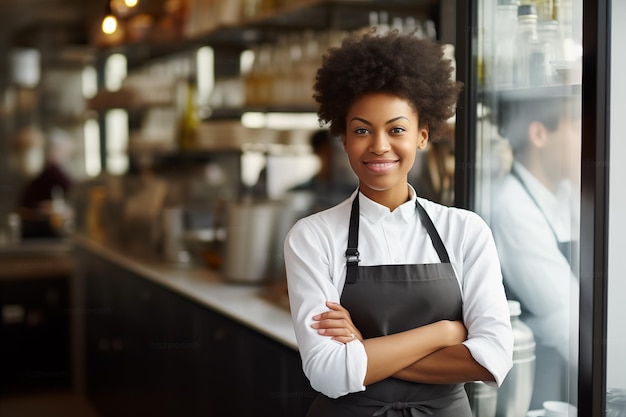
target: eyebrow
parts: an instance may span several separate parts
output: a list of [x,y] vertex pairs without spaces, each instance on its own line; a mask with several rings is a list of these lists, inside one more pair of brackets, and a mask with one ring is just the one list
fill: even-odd
[[[367,120],[358,117],[354,117],[349,121],[351,122],[356,120],[371,126],[373,124]],[[403,116],[398,116],[387,121],[385,124],[390,124],[400,119],[404,119],[408,121],[409,120],[407,117]]]

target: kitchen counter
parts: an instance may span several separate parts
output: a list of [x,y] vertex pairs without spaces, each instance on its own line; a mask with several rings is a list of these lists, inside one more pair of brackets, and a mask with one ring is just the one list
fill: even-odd
[[66,256],[71,253],[72,247],[72,243],[70,239],[25,239],[16,244],[4,244],[0,245],[0,259],[7,258],[11,258],[29,256],[27,257],[44,256],[48,257],[61,256]]
[[263,285],[236,284],[225,282],[218,272],[199,266],[181,266],[154,259],[143,258],[122,252],[106,244],[102,244],[83,236],[75,236],[75,243],[97,255],[151,281],[169,289],[252,329],[296,351],[298,349],[289,311],[270,301],[264,295],[265,290]]
[[60,276],[69,276],[73,269],[72,242],[67,239],[34,239],[32,240],[24,240],[17,244],[0,245],[0,281],[11,281],[29,279],[58,278]]

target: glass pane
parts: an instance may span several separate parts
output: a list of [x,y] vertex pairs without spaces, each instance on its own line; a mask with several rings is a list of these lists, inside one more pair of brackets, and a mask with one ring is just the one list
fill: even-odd
[[476,209],[491,226],[498,249],[507,296],[513,301],[511,310],[516,339],[513,368],[497,392],[497,416],[541,416],[549,409],[563,409],[559,415],[572,415],[577,404],[578,324],[578,265],[581,129],[581,37],[580,1],[533,1],[499,0],[482,2],[479,9],[479,105],[477,109],[477,148]]
[[[626,157],[626,144],[623,140],[623,134],[626,130],[626,120],[621,116],[626,110],[626,80],[621,76],[626,70],[626,56],[622,53],[618,42],[612,42],[611,65],[611,101],[610,106],[612,115],[610,128],[609,195],[609,218],[607,312],[607,355],[606,378],[607,395],[606,402],[606,417],[626,417],[626,359],[624,353],[626,349],[626,327],[623,322],[626,315],[626,304],[623,299],[626,292],[626,260],[623,249],[626,245],[626,219],[623,214],[626,206],[626,188],[622,182],[626,175],[626,166],[623,162]],[[626,39],[626,26],[621,23],[626,16],[626,2],[613,2],[611,12],[612,17],[611,32],[611,39]]]

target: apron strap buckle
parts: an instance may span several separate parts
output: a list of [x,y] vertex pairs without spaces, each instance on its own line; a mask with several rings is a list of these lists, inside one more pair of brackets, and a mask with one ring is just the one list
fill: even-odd
[[347,269],[346,284],[353,284],[356,282],[358,273],[358,263],[360,262],[359,251],[355,248],[348,248],[345,253],[346,259]]
[[359,263],[360,261],[359,253],[357,249],[355,248],[348,248],[345,253],[348,265],[355,265]]

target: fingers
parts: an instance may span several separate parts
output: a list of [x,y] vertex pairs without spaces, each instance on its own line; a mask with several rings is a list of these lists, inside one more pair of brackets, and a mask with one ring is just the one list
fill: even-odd
[[351,333],[350,335],[346,336],[336,336],[332,338],[334,340],[344,344],[348,343],[352,341],[357,340],[357,338],[355,334]]
[[346,309],[340,304],[335,302],[327,301],[326,304],[326,306],[332,310],[338,311],[342,311],[346,313],[348,313],[347,309]]
[[354,332],[351,330],[353,327],[351,323],[347,321],[340,318],[334,319],[330,319],[321,319],[315,322],[311,326],[312,328],[317,329],[322,334],[342,335],[341,331],[343,330],[343,335],[349,335]]
[[350,321],[350,315],[348,311],[344,307],[337,303],[331,302],[326,302],[326,304],[331,310],[317,315],[312,318],[318,321],[330,319],[342,319]]
[[344,344],[357,339],[361,340],[360,334],[352,322],[348,311],[338,303],[329,302],[325,303],[330,310],[323,313],[318,314],[313,317],[314,322],[311,326],[318,331],[320,335],[328,336],[335,340]]

